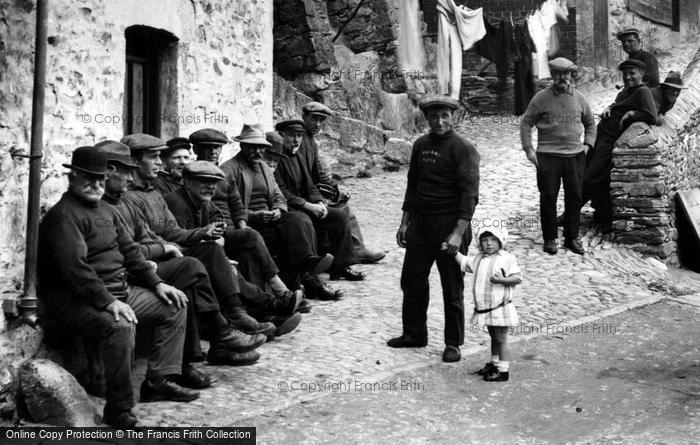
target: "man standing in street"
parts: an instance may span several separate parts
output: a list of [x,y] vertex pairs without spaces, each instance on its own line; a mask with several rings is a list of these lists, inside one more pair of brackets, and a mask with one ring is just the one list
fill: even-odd
[[302,117],[306,130],[298,155],[300,158],[304,159],[314,184],[324,196],[327,206],[333,207],[346,213],[350,222],[352,237],[353,263],[374,263],[381,260],[385,256],[384,252],[370,250],[366,247],[357,218],[347,203],[350,198],[350,194],[341,189],[324,167],[319,156],[318,145],[314,138],[320,133],[326,120],[332,115],[332,109],[318,102],[310,102],[302,107]]
[[[585,152],[592,149],[595,139],[595,121],[589,105],[585,98],[572,84],[572,75],[578,69],[569,59],[557,58],[549,62],[553,83],[549,88],[539,91],[530,102],[520,124],[521,143],[527,159],[536,166],[538,187],[540,194],[540,214],[544,243],[543,250],[550,254],[556,254],[558,249],[556,240],[558,235],[556,209],[560,185],[563,180],[565,206],[564,247],[578,254],[583,254],[584,250],[579,239],[579,230],[583,175],[585,167]],[[533,148],[531,131],[533,126],[537,127],[538,140],[537,151]],[[581,141],[582,132],[584,134],[583,145]]]
[[430,126],[430,132],[414,142],[410,163],[401,223],[397,233],[397,244],[406,249],[401,279],[403,294],[402,320],[403,324],[403,334],[388,341],[388,346],[396,348],[426,346],[428,341],[427,322],[427,311],[429,300],[429,276],[433,263],[437,263],[442,285],[445,315],[445,348],[442,359],[446,362],[454,362],[461,359],[459,347],[464,343],[464,329],[463,274],[453,257],[458,250],[465,254],[471,240],[471,220],[478,200],[480,156],[473,145],[455,132],[452,128],[454,113],[460,103],[447,96],[431,95],[422,99],[419,104]]
[[659,85],[660,78],[659,74],[658,61],[652,54],[642,49],[638,30],[634,28],[627,28],[617,34],[617,37],[621,42],[623,50],[628,54],[628,60],[637,60],[643,62],[646,68],[643,81],[649,88],[653,88]]

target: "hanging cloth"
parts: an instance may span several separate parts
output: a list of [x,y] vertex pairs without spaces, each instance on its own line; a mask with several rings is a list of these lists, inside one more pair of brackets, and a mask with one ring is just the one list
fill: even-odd
[[437,6],[439,22],[438,27],[437,71],[439,93],[448,95],[459,100],[462,69],[462,53],[471,47],[484,36],[486,32],[483,26],[483,8],[472,10],[462,6],[457,6],[453,0],[438,0]]
[[423,44],[421,24],[419,17],[420,9],[419,0],[401,0],[399,3],[399,26],[398,53],[399,63],[402,70],[409,72],[422,73],[425,69],[425,52]]
[[509,21],[501,20],[497,26],[493,25],[484,17],[484,27],[486,31],[485,36],[475,44],[475,49],[476,53],[496,64],[498,78],[501,85],[504,86],[507,78],[509,62],[513,56],[513,41],[512,28]]
[[516,24],[513,32],[515,41],[514,46],[516,54],[516,59],[514,67],[515,78],[514,81],[514,115],[520,115],[524,113],[536,91],[536,86],[533,71],[533,63],[532,52],[536,48],[529,31],[527,22]]

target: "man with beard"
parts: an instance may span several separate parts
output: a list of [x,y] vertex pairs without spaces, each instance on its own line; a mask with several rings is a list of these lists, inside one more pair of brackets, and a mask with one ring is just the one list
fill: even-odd
[[[224,174],[218,167],[207,161],[194,161],[184,169],[184,188],[167,196],[166,202],[182,227],[189,229],[205,226],[211,221],[221,221],[221,212],[211,201],[216,189],[217,182],[224,180]],[[259,297],[255,299],[245,299],[247,311],[257,319],[271,322],[277,326],[275,335],[280,336],[292,331],[300,323],[301,317],[296,311],[307,312],[311,309],[300,290],[280,297],[273,297],[269,294],[253,293]]]
[[657,111],[651,91],[643,82],[646,67],[642,61],[631,59],[620,63],[619,68],[623,73],[623,79],[625,87],[617,96],[614,102],[601,113],[601,119],[597,125],[595,146],[593,150],[588,152],[586,159],[586,167],[583,180],[582,205],[591,199],[591,206],[595,209],[594,222],[598,227],[601,233],[609,235],[612,231],[612,218],[613,214],[612,201],[610,193],[610,177],[612,166],[612,153],[616,141],[633,122],[644,122],[650,125],[655,125],[657,117]]
[[185,166],[191,161],[190,156],[190,144],[187,138],[177,137],[166,142],[167,148],[162,150],[160,155],[164,165],[164,171],[159,171],[157,178],[152,181],[152,186],[164,196],[171,192],[182,188],[182,172]]
[[664,124],[664,117],[666,113],[672,109],[682,90],[687,88],[683,83],[680,72],[670,71],[663,83],[656,87],[651,89],[655,104],[659,115],[656,122],[658,126]]
[[649,88],[653,88],[659,85],[660,78],[657,59],[650,53],[642,49],[638,30],[634,28],[628,28],[618,33],[617,37],[621,42],[622,48],[628,55],[628,60],[637,60],[643,62],[645,67],[645,72],[642,80]]
[[243,213],[250,225],[263,235],[266,244],[279,253],[278,258],[282,270],[289,285],[298,280],[304,285],[307,297],[325,300],[336,300],[342,297],[342,292],[331,290],[317,275],[330,267],[333,261],[333,255],[318,256],[316,233],[312,222],[305,214],[298,212],[288,212],[286,200],[275,180],[273,171],[263,160],[263,153],[271,146],[261,129],[256,126],[244,124],[241,134],[233,139],[240,143],[241,150],[236,156],[222,164],[221,168],[225,175],[225,181],[229,190],[237,190],[246,212]]
[[310,102],[302,107],[302,117],[306,130],[301,146],[297,155],[303,160],[311,176],[311,180],[318,190],[323,194],[325,205],[343,211],[348,217],[352,235],[353,263],[375,263],[385,257],[385,252],[369,250],[365,245],[360,226],[354,213],[348,205],[350,194],[341,189],[326,170],[320,159],[318,145],[314,138],[320,133],[326,121],[332,114],[332,109],[318,102]]
[[[595,140],[595,121],[587,100],[572,84],[572,76],[578,69],[569,59],[557,58],[548,62],[553,82],[549,88],[539,91],[530,102],[520,124],[521,143],[527,159],[536,166],[538,187],[540,194],[540,213],[544,243],[543,250],[550,254],[556,254],[558,249],[556,240],[558,233],[557,225],[556,206],[560,185],[563,181],[566,220],[564,226],[564,246],[576,254],[583,254],[584,250],[579,238],[579,229],[581,202],[581,187],[585,163],[585,153],[590,150]],[[534,125],[538,128],[538,139],[537,150],[533,149],[531,129]],[[580,144],[582,132],[584,133],[584,143]]]
[[[103,358],[106,388],[103,420],[108,424],[120,428],[132,427],[138,422],[131,410],[134,405],[132,382],[133,354],[136,323],[144,325],[153,330],[153,340],[150,348],[146,376],[140,391],[142,401],[170,400],[175,401],[191,401],[199,397],[199,393],[182,387],[175,382],[181,372],[187,310],[187,296],[179,290],[167,284],[157,276],[123,226],[115,210],[101,200],[105,185],[105,176],[109,171],[106,155],[92,147],[78,147],[72,154],[72,163],[63,165],[71,170],[68,190],[41,221],[39,232],[39,293],[42,305],[42,318],[52,327],[99,341]],[[139,282],[140,286],[128,284],[126,280],[127,272]]]
[[255,344],[249,342],[248,336],[229,327],[226,318],[220,313],[220,307],[210,283],[209,275],[201,262],[194,257],[184,257],[176,245],[161,239],[150,230],[146,223],[146,217],[134,219],[121,200],[134,171],[138,167],[132,160],[129,148],[120,142],[107,140],[96,144],[95,148],[106,155],[109,163],[113,169],[107,176],[103,201],[113,206],[123,221],[125,229],[139,246],[145,258],[155,263],[158,276],[170,284],[182,290],[188,297],[188,314],[182,374],[177,381],[181,386],[198,389],[202,389],[211,386],[214,381],[207,375],[190,364],[204,359],[200,344],[200,324],[210,341],[210,357],[229,357],[218,362],[233,365],[244,365],[251,364],[259,358],[259,354],[251,349]]
[[387,345],[394,348],[423,347],[428,343],[427,320],[427,311],[429,300],[429,276],[433,263],[437,263],[442,285],[445,316],[444,340],[446,345],[442,359],[447,363],[461,360],[460,346],[464,343],[464,281],[460,266],[453,259],[458,250],[465,255],[471,240],[471,220],[478,201],[480,156],[473,145],[455,132],[452,127],[455,110],[460,106],[456,100],[448,96],[430,95],[423,98],[419,104],[430,127],[430,132],[416,140],[413,146],[409,169],[401,223],[396,235],[398,246],[406,248],[401,280],[403,295],[402,319],[403,323],[403,332],[401,336],[388,340]]
[[[239,262],[239,269],[245,278],[251,282],[261,287],[269,286],[275,295],[280,297],[289,298],[291,292],[279,276],[279,269],[274,261],[262,236],[254,229],[248,226],[246,211],[237,188],[225,181],[219,181],[216,185],[216,192],[212,200],[222,213],[219,221],[224,223],[226,228],[223,239],[225,252],[229,257]],[[190,139],[198,161],[206,161],[218,166],[222,145],[228,142],[227,136],[219,131],[208,127],[191,133]]]
[[[132,181],[122,199],[123,203],[133,216],[140,213],[148,219],[148,225],[153,232],[168,242],[177,245],[184,254],[199,259],[206,268],[218,300],[229,321],[231,326],[250,335],[249,342],[258,345],[261,337],[257,334],[272,335],[276,327],[271,323],[260,323],[247,314],[241,299],[243,291],[238,278],[219,242],[225,231],[225,224],[220,222],[211,223],[204,227],[191,230],[181,229],[161,194],[152,187],[151,181],[156,178],[161,165],[159,153],[166,146],[161,139],[145,134],[134,134],[123,137],[121,142],[129,146],[133,160],[139,167],[135,172]],[[258,292],[264,292],[256,287]]]
[[328,236],[330,247],[330,252],[334,257],[334,261],[329,271],[331,281],[342,278],[351,281],[362,281],[365,277],[363,273],[352,269],[352,239],[349,219],[346,213],[336,208],[326,205],[323,198],[313,182],[305,162],[298,153],[306,131],[303,120],[287,120],[277,124],[275,128],[283,137],[283,157],[280,161],[275,171],[275,179],[286,199],[289,208],[306,214],[312,221],[319,237]]

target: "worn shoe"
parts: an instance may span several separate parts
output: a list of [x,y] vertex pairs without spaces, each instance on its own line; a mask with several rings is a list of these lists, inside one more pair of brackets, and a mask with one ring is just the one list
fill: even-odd
[[291,291],[288,290],[282,295],[274,299],[273,302],[272,312],[276,315],[283,316],[290,316],[298,311],[299,307],[304,300],[304,295],[301,290]]
[[144,380],[140,389],[140,402],[145,403],[149,402],[162,401],[166,400],[180,402],[187,402],[192,401],[198,398],[200,394],[196,391],[192,391],[181,386],[175,382],[175,376],[166,376],[156,381],[152,381],[148,379]]
[[364,273],[360,271],[355,270],[351,267],[347,267],[341,270],[335,270],[330,273],[330,280],[337,280],[344,279],[348,281],[363,281],[366,277]]
[[423,347],[427,346],[427,339],[419,340],[413,339],[404,335],[388,340],[387,343],[388,346],[394,348],[404,348]]
[[256,351],[251,351],[240,353],[212,346],[209,350],[207,356],[207,362],[211,365],[245,366],[253,364],[259,360],[260,354]]
[[238,330],[234,329],[230,329],[230,331],[218,339],[212,339],[210,344],[229,351],[242,353],[254,350],[266,342],[266,334],[259,334],[249,335]]
[[484,376],[483,380],[485,381],[494,382],[501,382],[508,381],[509,379],[509,372],[501,372],[497,370],[485,375]]
[[297,313],[307,313],[311,311],[312,306],[307,299],[303,299],[300,303],[298,308],[297,309]]
[[352,257],[353,259],[353,264],[370,264],[375,263],[383,259],[387,255],[383,252],[379,251],[371,251],[367,248],[363,248],[354,252]]
[[305,274],[302,278],[302,284],[304,285],[306,292],[305,292],[308,299],[316,299],[326,301],[331,301],[340,299],[343,295],[342,291],[334,290],[320,280],[317,274]]
[[273,323],[276,327],[274,334],[275,338],[276,337],[282,336],[291,332],[298,327],[302,319],[301,313],[295,313],[288,317],[274,316],[266,317],[266,321]]
[[545,240],[543,248],[543,251],[549,254],[553,255],[557,253],[558,249],[556,240]]
[[334,259],[333,255],[329,254],[325,254],[322,256],[310,256],[303,260],[300,266],[301,270],[314,274],[324,273],[333,263]]
[[198,389],[203,389],[211,387],[216,380],[209,375],[191,366],[188,366],[183,368],[181,375],[174,377],[174,381],[179,385],[185,388]]
[[275,327],[270,323],[259,323],[256,319],[252,317],[241,307],[238,307],[229,314],[229,322],[230,326],[243,332],[250,335],[261,334],[268,336],[274,334]]
[[116,428],[131,428],[135,426],[137,422],[136,416],[129,410],[112,411],[107,409],[104,410],[102,422]]
[[451,345],[447,345],[443,353],[442,358],[443,362],[456,362],[461,359],[461,355],[459,347]]
[[473,373],[474,374],[484,376],[493,372],[496,372],[497,370],[496,366],[491,362],[487,362],[484,367]]
[[580,240],[578,238],[574,239],[565,239],[564,243],[564,247],[573,252],[577,254],[582,255],[586,252],[585,251]]

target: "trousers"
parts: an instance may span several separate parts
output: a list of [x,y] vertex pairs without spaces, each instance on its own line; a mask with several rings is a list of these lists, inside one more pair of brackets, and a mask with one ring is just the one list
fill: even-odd
[[557,223],[556,205],[561,183],[563,182],[564,190],[565,214],[564,237],[568,239],[577,239],[579,234],[580,212],[582,205],[582,184],[585,165],[585,156],[583,152],[573,156],[560,156],[543,153],[537,153],[538,166],[537,171],[537,182],[540,195],[540,215],[544,240],[555,240],[558,234]]
[[582,206],[590,200],[592,206],[595,210],[595,218],[602,228],[611,228],[613,214],[612,198],[610,192],[610,188],[612,164],[612,154],[615,143],[619,135],[610,135],[601,130],[599,125],[594,148],[586,158],[586,165],[583,178],[582,199]]
[[229,257],[239,262],[238,269],[247,280],[259,286],[264,287],[271,278],[279,273],[279,270],[268,250],[264,240],[260,233],[251,228],[242,228],[244,229],[227,230],[225,237],[225,252]]

